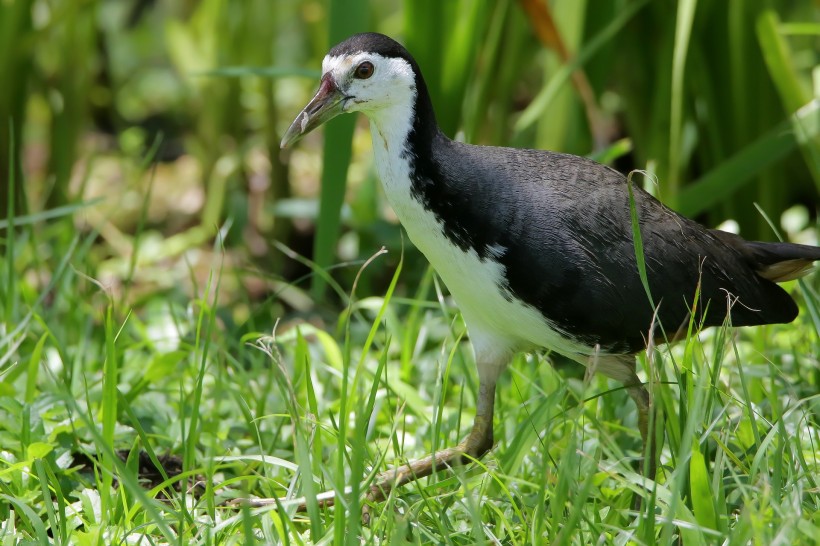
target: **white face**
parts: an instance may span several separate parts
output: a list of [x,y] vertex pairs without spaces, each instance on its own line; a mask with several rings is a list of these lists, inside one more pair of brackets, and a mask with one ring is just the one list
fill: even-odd
[[[402,58],[387,58],[377,54],[362,52],[351,55],[339,56],[325,56],[322,65],[323,74],[331,76],[337,87],[345,97],[343,108],[345,112],[361,111],[366,114],[378,114],[381,110],[397,107],[404,109],[414,104],[416,92],[414,73],[410,64]],[[369,63],[372,68],[368,71],[365,63]],[[369,72],[370,76],[364,77]]]

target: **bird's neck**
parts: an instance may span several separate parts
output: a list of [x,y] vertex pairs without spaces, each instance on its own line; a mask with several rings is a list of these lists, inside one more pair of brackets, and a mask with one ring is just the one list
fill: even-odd
[[389,201],[401,218],[402,203],[397,202],[410,194],[413,182],[421,178],[430,178],[429,168],[433,154],[433,148],[448,140],[441,132],[436,121],[430,97],[423,80],[419,78],[416,88],[409,91],[404,100],[397,100],[390,106],[369,114],[376,167]]

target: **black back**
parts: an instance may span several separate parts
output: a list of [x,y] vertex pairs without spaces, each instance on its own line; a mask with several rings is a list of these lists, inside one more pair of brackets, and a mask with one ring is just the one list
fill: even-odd
[[[638,274],[626,178],[616,171],[582,157],[544,151],[474,146],[451,141],[442,137],[427,160],[417,160],[415,190],[420,200],[445,223],[448,238],[463,249],[472,248],[484,259],[493,259],[490,246],[507,249],[497,260],[505,267],[506,287],[515,297],[536,308],[556,326],[578,340],[610,352],[634,352],[644,348],[654,313]],[[665,207],[633,183],[633,193],[638,214],[649,285],[661,325],[670,338],[686,324],[692,310],[697,322],[706,327],[723,323],[731,306],[731,323],[736,326],[789,322],[797,316],[797,305],[782,288],[756,274],[759,263],[745,241],[731,234],[707,229]],[[815,249],[815,259],[820,258],[820,250]]]

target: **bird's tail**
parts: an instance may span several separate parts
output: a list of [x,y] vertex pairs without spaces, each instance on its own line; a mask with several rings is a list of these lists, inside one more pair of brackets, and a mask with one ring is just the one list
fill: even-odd
[[800,278],[815,270],[814,262],[820,260],[820,247],[789,243],[750,242],[745,243],[754,257],[757,267],[757,273],[762,277],[773,282],[779,283]]

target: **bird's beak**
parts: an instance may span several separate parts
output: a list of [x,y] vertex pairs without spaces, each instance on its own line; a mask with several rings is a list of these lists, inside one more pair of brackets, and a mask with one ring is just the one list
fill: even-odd
[[319,89],[316,94],[295,119],[284,135],[280,145],[283,149],[294,143],[311,131],[344,111],[344,101],[345,97],[339,89],[329,74],[324,74]]

